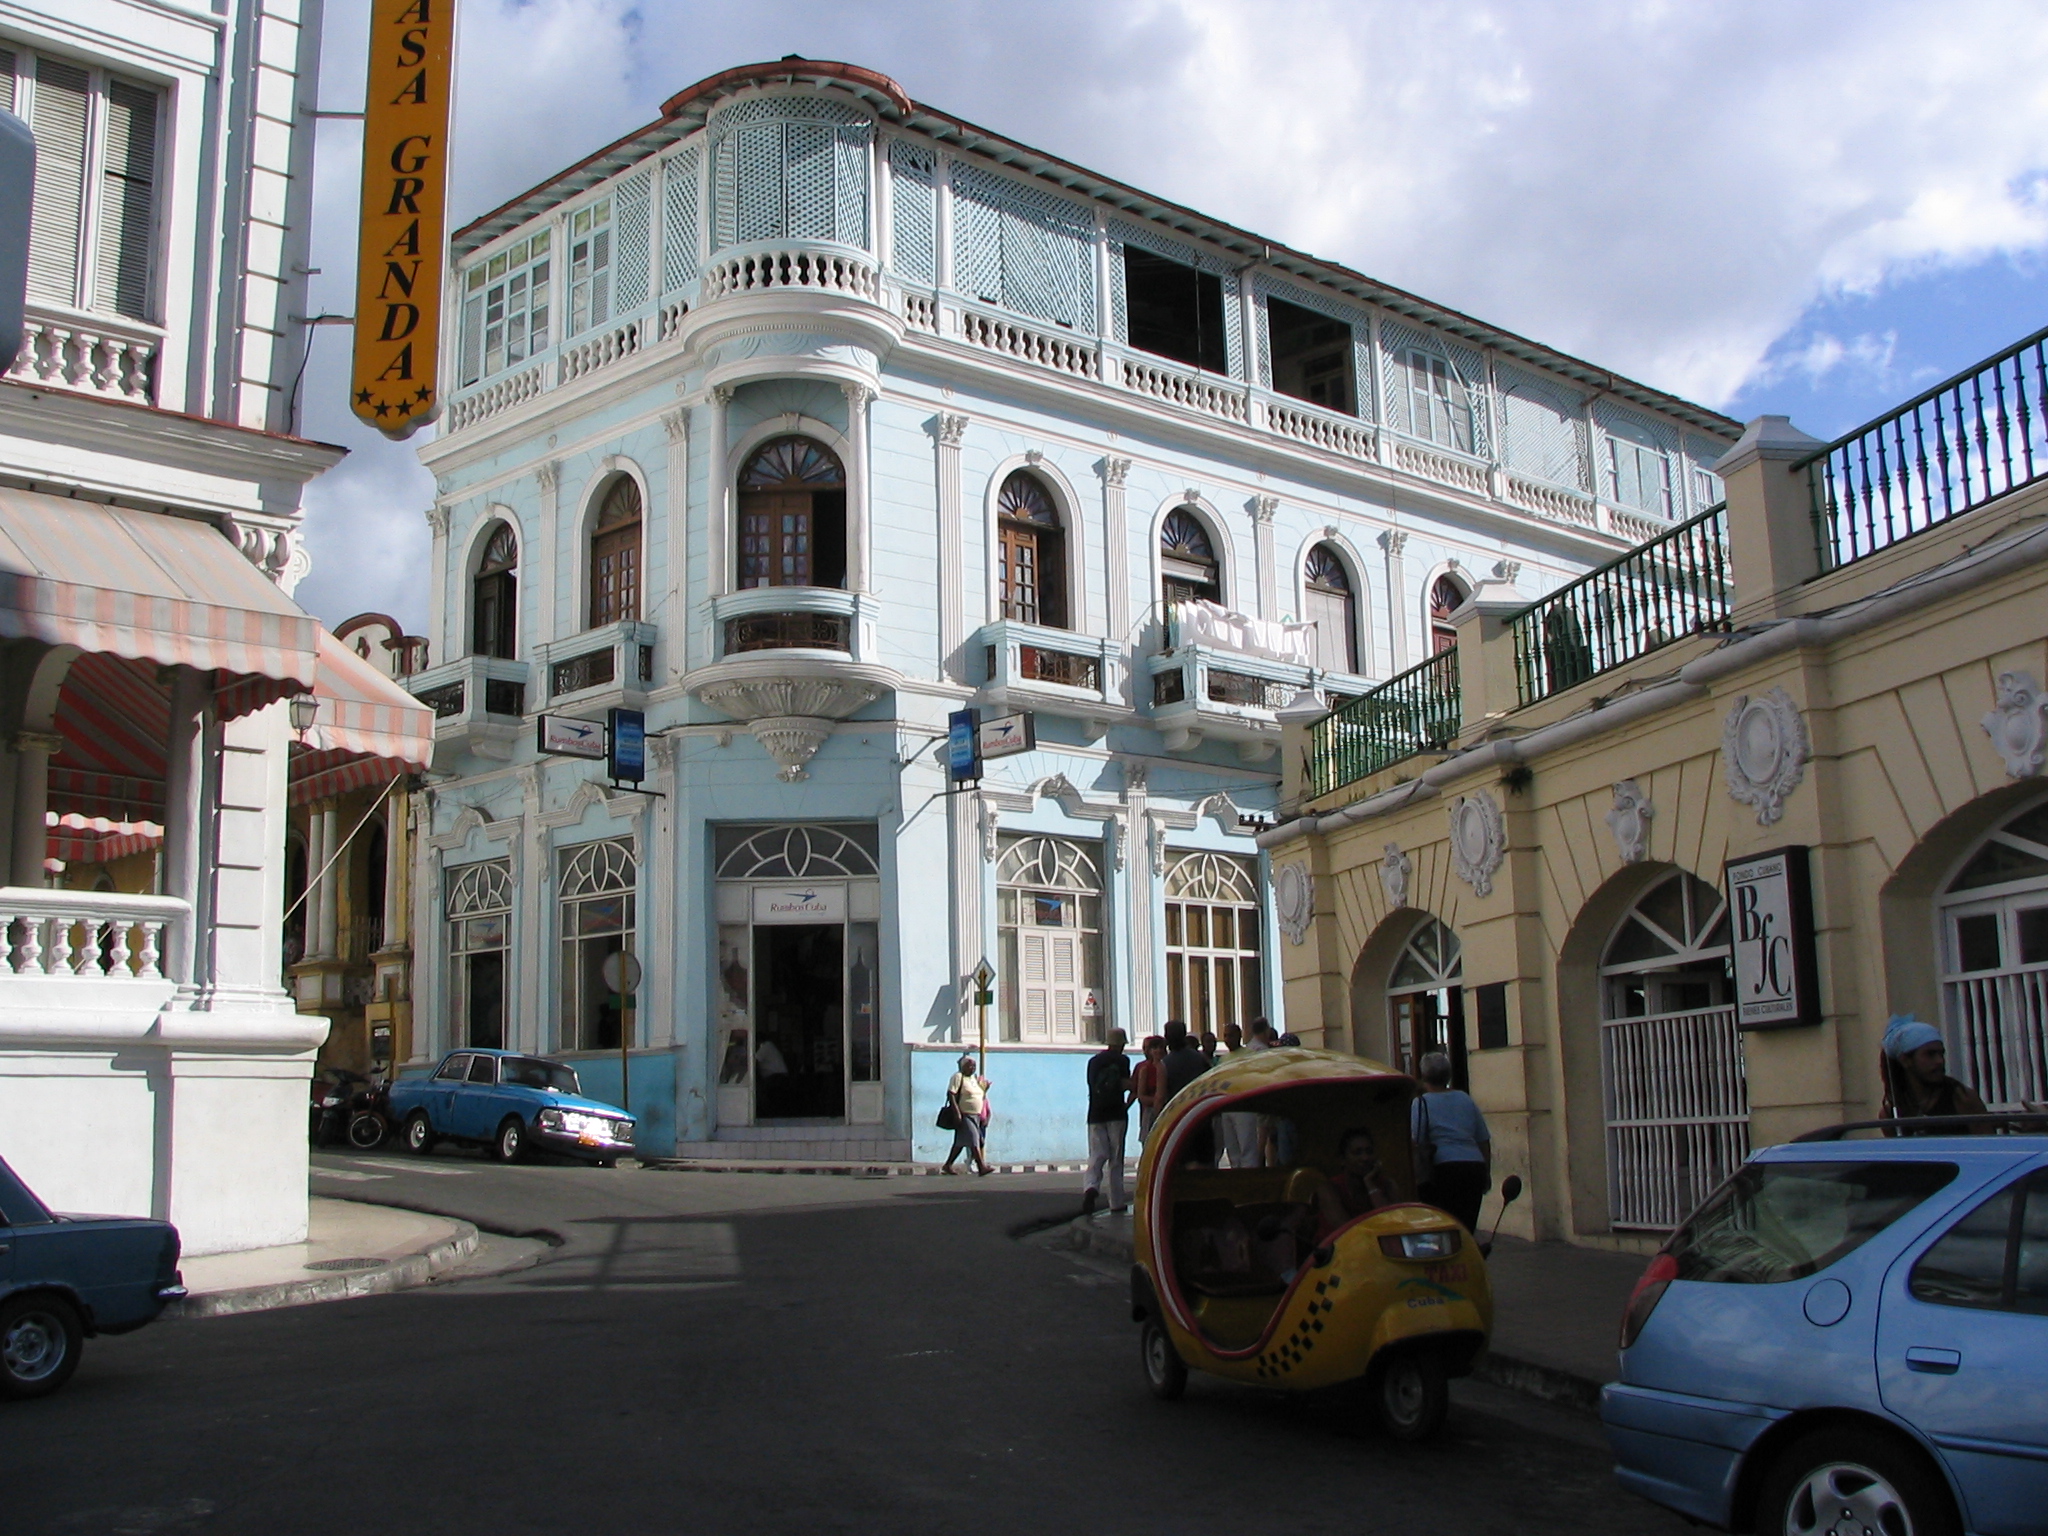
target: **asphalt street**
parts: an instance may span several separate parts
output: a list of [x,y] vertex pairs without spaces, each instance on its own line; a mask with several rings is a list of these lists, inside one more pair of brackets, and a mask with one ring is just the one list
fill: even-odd
[[398,1294],[234,1317],[161,1323],[126,1337],[91,1341],[77,1377],[53,1399],[0,1406],[0,1530],[11,1536],[159,1536],[159,1532],[310,1536],[710,1533],[1295,1532],[1679,1532],[1682,1523],[1616,1490],[1596,1424],[1495,1388],[1461,1383],[1447,1435],[1426,1449],[1397,1449],[1324,1400],[1275,1395],[1196,1377],[1181,1403],[1157,1404],[1145,1394],[1121,1279],[1010,1233],[1073,1204],[1072,1176],[873,1179],[498,1166],[447,1148],[431,1158],[320,1155],[315,1191],[456,1214],[497,1232],[547,1235],[529,1268]]

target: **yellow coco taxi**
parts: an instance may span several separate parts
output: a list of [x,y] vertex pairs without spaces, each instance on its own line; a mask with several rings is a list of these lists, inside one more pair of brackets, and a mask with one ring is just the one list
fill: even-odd
[[[1187,1086],[1162,1110],[1140,1159],[1131,1300],[1149,1387],[1161,1399],[1180,1396],[1190,1367],[1244,1383],[1298,1392],[1363,1382],[1375,1419],[1398,1440],[1421,1440],[1439,1429],[1448,1408],[1447,1378],[1468,1373],[1490,1336],[1493,1306],[1485,1263],[1473,1237],[1446,1213],[1415,1201],[1408,1114],[1418,1087],[1411,1078],[1356,1056],[1304,1049],[1279,1049],[1233,1056]],[[1222,1137],[1219,1116],[1256,1114],[1274,1166],[1239,1170],[1214,1167]]]

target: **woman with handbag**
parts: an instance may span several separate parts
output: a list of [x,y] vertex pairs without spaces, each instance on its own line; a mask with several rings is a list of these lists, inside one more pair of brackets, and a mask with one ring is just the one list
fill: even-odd
[[953,1130],[954,1143],[943,1165],[943,1172],[953,1174],[955,1161],[963,1150],[968,1152],[978,1177],[991,1173],[982,1150],[987,1114],[988,1079],[977,1075],[975,1056],[963,1054],[947,1086],[945,1104],[939,1112],[937,1123],[940,1128]]
[[1446,1053],[1432,1052],[1423,1057],[1418,1073],[1425,1088],[1411,1106],[1411,1129],[1419,1198],[1457,1218],[1469,1231],[1475,1231],[1483,1198],[1491,1186],[1491,1136],[1481,1111],[1468,1094],[1450,1087],[1451,1063]]

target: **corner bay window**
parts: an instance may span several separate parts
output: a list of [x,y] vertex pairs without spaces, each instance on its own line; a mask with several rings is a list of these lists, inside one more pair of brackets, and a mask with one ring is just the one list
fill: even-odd
[[1001,1040],[1008,1042],[1060,1044],[1102,1041],[1106,1032],[1101,989],[1101,880],[1095,855],[1081,843],[1049,837],[1006,837],[997,870]]
[[842,587],[846,565],[846,481],[838,459],[820,444],[808,438],[791,436],[773,439],[756,450],[743,465],[739,478],[738,585],[741,589],[777,586]]
[[485,545],[473,584],[473,623],[472,654],[509,660],[516,655],[516,571],[518,560],[517,538],[509,523],[497,522]]
[[629,841],[607,840],[559,850],[560,990],[559,1036],[563,1050],[618,1049],[624,1030],[630,1038],[635,998],[612,994],[601,975],[608,956],[634,950],[636,863]]
[[492,860],[448,870],[445,909],[449,929],[451,1044],[497,1049],[506,1046],[506,976],[511,899],[509,860]]
[[1069,628],[1065,544],[1058,513],[1044,485],[1028,472],[1019,470],[1006,477],[998,496],[998,585],[1002,618],[1057,628]]
[[1262,1012],[1261,931],[1255,874],[1249,861],[1227,855],[1197,852],[1178,855],[1167,872],[1165,909],[1168,1016],[1185,1021],[1192,1032],[1220,1031],[1228,1023],[1244,1024]]
[[606,491],[595,518],[591,537],[589,629],[639,618],[639,559],[642,530],[642,502],[638,484],[629,477],[620,474]]
[[546,351],[550,344],[550,232],[545,229],[470,268],[464,277],[461,383],[465,386]]

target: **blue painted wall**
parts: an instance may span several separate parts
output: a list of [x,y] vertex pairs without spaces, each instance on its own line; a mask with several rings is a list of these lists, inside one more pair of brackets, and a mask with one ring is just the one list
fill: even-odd
[[[988,1130],[987,1153],[991,1162],[1087,1161],[1085,1064],[1093,1051],[1008,1050],[990,1051],[984,1073],[991,1083],[989,1101],[994,1113]],[[953,1135],[934,1123],[959,1057],[958,1049],[912,1049],[913,1162],[940,1162],[952,1147]],[[1137,1156],[1136,1114],[1132,1114],[1126,1154]]]

